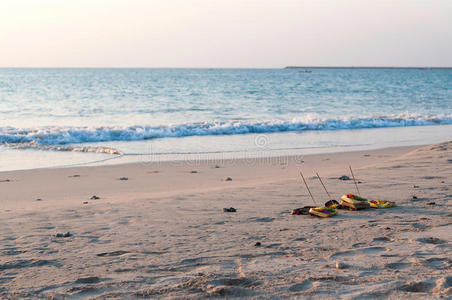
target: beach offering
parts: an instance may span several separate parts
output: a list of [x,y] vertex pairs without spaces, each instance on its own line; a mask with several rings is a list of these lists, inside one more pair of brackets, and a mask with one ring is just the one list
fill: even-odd
[[316,216],[320,217],[325,218],[337,215],[337,211],[335,208],[329,207],[314,207],[316,208],[311,208],[309,211],[309,215],[312,216]]
[[308,215],[311,208],[315,208],[315,206],[303,206],[305,207],[293,209],[291,212],[291,215]]
[[391,201],[385,200],[370,200],[369,203],[370,207],[375,208],[387,208],[395,206],[395,203]]
[[357,210],[369,208],[369,203],[366,198],[365,198],[349,193],[350,194],[342,195],[340,205],[345,206],[352,210]]
[[325,204],[326,207],[337,208],[340,206],[339,202],[336,200],[332,199],[328,201]]

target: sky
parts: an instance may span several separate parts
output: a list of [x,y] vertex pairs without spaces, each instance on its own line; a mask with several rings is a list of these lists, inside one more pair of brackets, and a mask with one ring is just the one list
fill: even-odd
[[312,66],[452,66],[452,0],[174,0],[0,0],[0,67],[168,67],[277,68],[289,65]]

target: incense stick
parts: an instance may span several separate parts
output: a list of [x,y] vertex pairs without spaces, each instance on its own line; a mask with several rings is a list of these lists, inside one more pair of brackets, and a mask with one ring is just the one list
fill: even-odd
[[304,177],[301,171],[300,170],[300,174],[307,189],[315,205],[317,205],[317,203],[316,203],[314,198],[310,190]]
[[358,193],[358,196],[360,196],[360,192],[355,178],[354,174],[352,170],[351,165],[349,166],[354,182],[354,183]]
[[321,178],[317,172],[316,173],[317,177],[321,183],[323,187],[329,198],[330,201],[332,198],[326,188],[326,187],[323,182]]

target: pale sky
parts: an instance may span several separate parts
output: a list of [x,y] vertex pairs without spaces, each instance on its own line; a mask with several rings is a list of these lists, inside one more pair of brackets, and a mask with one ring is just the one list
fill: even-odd
[[452,0],[240,0],[0,0],[0,67],[235,67],[270,68],[291,65],[318,66],[452,66]]

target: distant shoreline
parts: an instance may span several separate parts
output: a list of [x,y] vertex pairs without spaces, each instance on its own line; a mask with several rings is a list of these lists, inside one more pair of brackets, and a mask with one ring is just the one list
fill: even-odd
[[425,70],[434,69],[452,69],[452,67],[406,67],[388,66],[384,67],[372,66],[287,66],[283,68],[286,69],[421,69]]

